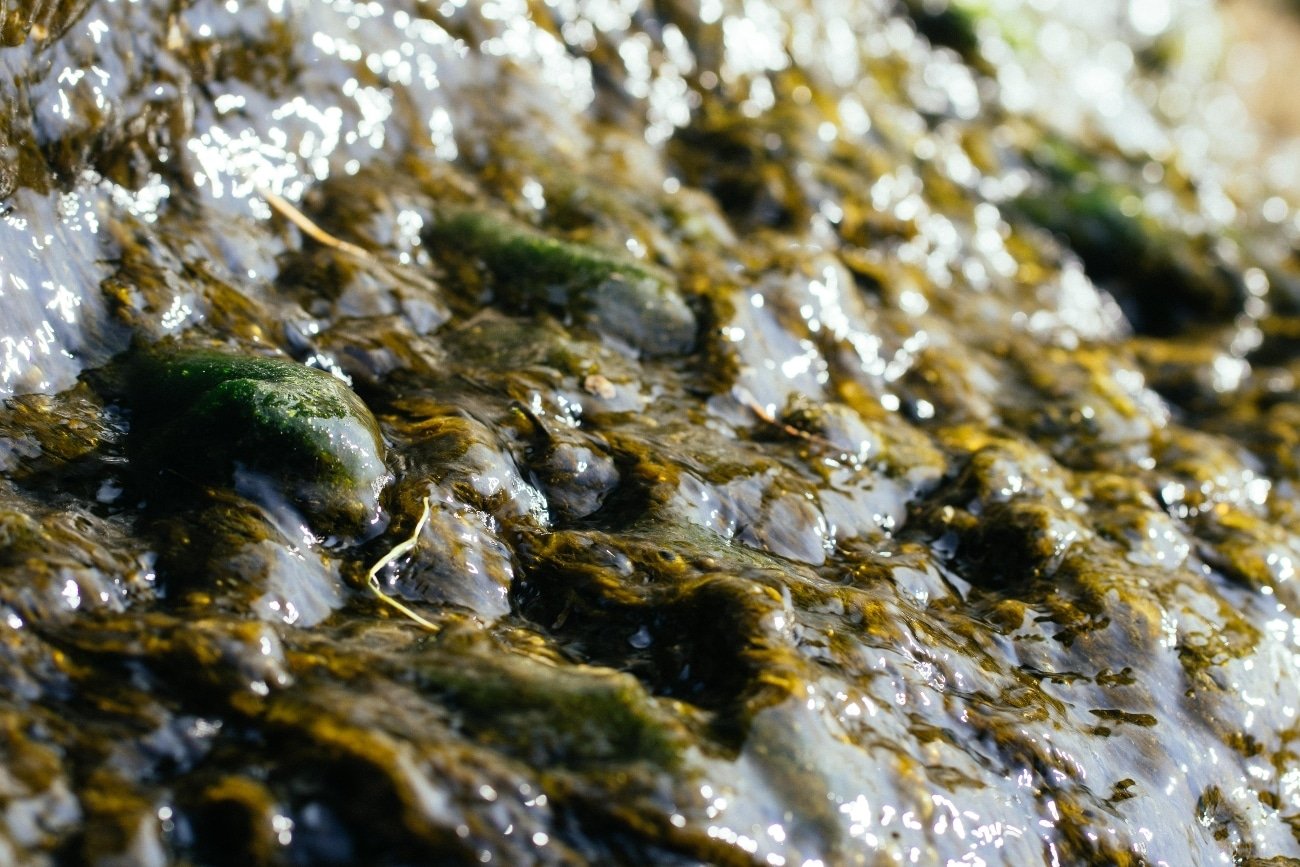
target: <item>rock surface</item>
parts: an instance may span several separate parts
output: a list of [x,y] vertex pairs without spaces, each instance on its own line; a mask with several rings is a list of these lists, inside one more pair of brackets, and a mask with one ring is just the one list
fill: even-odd
[[379,0],[81,0],[13,5],[0,24],[0,493],[0,863],[65,864],[1283,864],[1299,857],[1300,288],[1296,149],[1262,134],[1231,84],[1250,46],[1219,45],[1218,7],[1201,0],[1163,3],[765,0],[670,3]]

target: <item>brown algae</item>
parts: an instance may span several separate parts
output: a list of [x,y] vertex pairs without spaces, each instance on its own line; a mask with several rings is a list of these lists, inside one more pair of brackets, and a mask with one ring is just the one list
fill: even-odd
[[0,17],[7,75],[0,86],[0,795],[0,863],[181,864],[1281,864],[1299,858],[1300,468],[1300,305],[1293,151],[1253,122],[1234,83],[1271,61],[1238,44],[1210,64],[1205,45],[1240,4],[744,0],[685,4],[297,0],[161,3],[79,0],[17,6]]

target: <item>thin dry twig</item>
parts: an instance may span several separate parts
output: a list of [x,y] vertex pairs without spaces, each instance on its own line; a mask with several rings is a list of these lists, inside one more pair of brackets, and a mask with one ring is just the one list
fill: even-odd
[[423,500],[422,513],[411,535],[391,549],[372,566],[367,574],[367,585],[380,601],[396,610],[421,626],[431,631],[438,632],[438,626],[420,615],[382,589],[379,583],[378,575],[384,568],[416,547],[419,537],[431,514],[431,505],[427,495]]
[[321,228],[290,202],[277,194],[259,185],[255,190],[267,203],[274,210],[290,221],[307,235],[323,245],[351,254],[363,259],[371,259],[371,254],[366,250],[345,240],[335,237]]

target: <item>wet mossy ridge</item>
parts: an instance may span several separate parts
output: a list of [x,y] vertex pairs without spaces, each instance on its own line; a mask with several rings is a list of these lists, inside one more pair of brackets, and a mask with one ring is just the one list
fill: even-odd
[[366,406],[341,380],[327,372],[284,359],[162,346],[138,352],[123,363],[129,372],[125,402],[131,416],[133,459],[145,498],[159,495],[158,488],[175,479],[186,490],[179,497],[193,496],[193,485],[206,483],[229,488],[272,507],[282,501],[306,515],[322,536],[332,534],[373,536],[380,528],[379,497],[390,476],[384,463],[384,448],[378,425]]
[[1297,570],[1300,559],[1300,224],[1282,183],[1283,149],[1248,154],[1229,116],[1209,122],[1189,94],[1232,107],[1197,45],[1216,13],[1192,2],[1173,3],[1168,21],[1118,1],[1093,17],[997,2],[609,4],[81,1],[15,5],[0,20],[10,77],[0,88],[0,644],[0,864],[1095,864],[1283,864],[1300,857]]

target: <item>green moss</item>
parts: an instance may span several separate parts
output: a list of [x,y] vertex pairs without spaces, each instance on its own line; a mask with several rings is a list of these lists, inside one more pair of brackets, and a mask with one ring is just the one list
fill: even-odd
[[458,209],[443,211],[428,232],[428,240],[449,255],[467,255],[481,262],[491,275],[495,292],[506,302],[523,309],[553,309],[586,324],[593,329],[653,356],[687,352],[695,341],[696,319],[669,275],[655,268],[585,245],[558,240],[517,222],[482,210]]
[[383,461],[384,447],[376,421],[366,406],[343,382],[328,373],[283,359],[168,347],[145,352],[132,360],[128,398],[133,411],[131,443],[149,475],[168,474],[210,484],[234,483],[262,495],[260,479],[270,479],[275,490],[301,508],[326,531],[359,532],[376,518],[380,493],[390,477]]
[[560,668],[512,657],[488,658],[464,654],[419,665],[415,676],[423,689],[439,694],[481,735],[488,733],[506,749],[523,750],[525,758],[538,759],[544,751],[548,760],[572,766],[588,762],[651,762],[663,767],[673,767],[687,743],[685,730],[670,716],[662,712],[634,677],[605,670]]
[[[1145,202],[1139,168],[1119,158],[1086,152],[1082,146],[1050,135],[1032,149],[1028,160],[1041,174],[1039,182],[1013,202],[1011,212],[1062,237],[1083,261],[1091,277],[1112,292],[1138,332],[1165,335],[1179,332],[1192,323],[1223,320],[1239,310],[1245,295],[1228,270],[1217,267],[1212,238],[1179,229],[1174,220],[1153,215]],[[1177,195],[1180,191],[1174,182],[1167,184]]]

